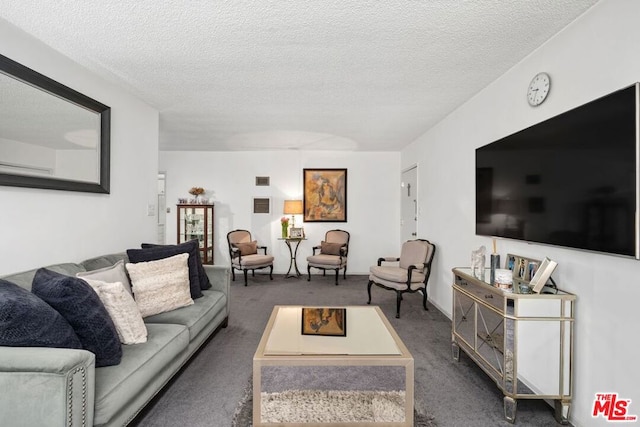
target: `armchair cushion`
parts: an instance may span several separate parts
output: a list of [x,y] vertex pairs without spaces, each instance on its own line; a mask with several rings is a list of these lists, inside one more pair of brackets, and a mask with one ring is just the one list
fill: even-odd
[[[370,266],[370,280],[392,287],[395,289],[407,289],[406,283],[408,279],[408,270],[403,268],[391,266]],[[413,284],[424,285],[423,282],[425,278],[425,274],[420,270],[416,269],[412,271],[411,282],[412,284],[411,288],[416,289]]]
[[321,253],[327,255],[341,256],[341,248],[345,245],[341,243],[332,243],[324,241],[322,241],[321,244]]
[[241,256],[245,256],[250,255],[257,254],[257,241],[253,241],[251,242],[237,243],[233,244],[233,246],[239,249]]
[[334,268],[341,266],[346,264],[346,258],[342,258],[338,256],[332,255],[327,255],[322,253],[320,254],[307,257],[307,261],[309,265],[313,266],[328,267],[335,266]]
[[235,267],[241,268],[257,268],[270,265],[273,263],[274,257],[270,255],[251,254],[251,255],[242,256],[241,263],[238,260],[238,258],[233,258],[232,262]]

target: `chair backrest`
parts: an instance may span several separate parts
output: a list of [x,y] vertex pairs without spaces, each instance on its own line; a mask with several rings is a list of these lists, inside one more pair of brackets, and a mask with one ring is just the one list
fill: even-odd
[[412,265],[422,265],[424,262],[428,265],[419,270],[423,271],[430,266],[435,250],[435,245],[426,240],[420,239],[415,240],[410,240],[404,243],[403,243],[400,256],[399,267],[407,269]]
[[242,243],[251,243],[251,233],[247,230],[241,230],[239,229],[231,231],[227,234],[227,238],[230,250],[233,244]]
[[331,243],[342,243],[348,245],[349,241],[350,235],[347,231],[337,229],[326,231],[325,237],[325,241]]
[[345,256],[348,252],[348,248],[350,237],[349,232],[343,230],[337,229],[333,229],[335,230],[330,230],[326,232],[325,237],[325,242],[331,243],[335,243],[346,244],[347,249],[345,252]]

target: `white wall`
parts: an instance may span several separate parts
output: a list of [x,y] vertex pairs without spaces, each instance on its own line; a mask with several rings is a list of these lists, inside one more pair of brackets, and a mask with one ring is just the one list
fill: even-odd
[[[303,190],[302,177],[303,168],[347,168],[347,223],[303,223],[300,215],[296,220],[296,225],[303,225],[308,240],[301,243],[297,257],[299,268],[306,274],[306,257],[311,254],[312,247],[319,244],[327,230],[338,228],[347,230],[351,233],[348,273],[367,274],[369,268],[381,256],[399,255],[400,187],[400,153],[371,153],[328,151],[210,152],[185,152],[161,151],[160,156],[160,170],[166,172],[167,192],[167,205],[172,211],[167,217],[167,243],[176,243],[176,205],[178,198],[189,197],[188,190],[194,186],[204,187],[215,204],[215,248],[214,259],[216,264],[229,264],[226,233],[234,229],[249,229],[260,244],[268,246],[269,253],[275,256],[274,273],[285,273],[289,266],[289,254],[284,242],[277,239],[281,235],[280,219],[283,215],[283,203],[285,199],[301,199]],[[271,197],[271,214],[252,214],[252,197]],[[270,187],[255,187],[255,176],[270,176]]]
[[[401,164],[405,167],[417,161],[420,165],[419,198],[424,209],[418,227],[439,246],[432,278],[430,297],[442,310],[451,315],[452,267],[470,265],[470,251],[483,244],[490,249],[491,239],[475,236],[475,149],[493,141],[640,80],[640,57],[638,50],[640,31],[637,20],[640,15],[640,2],[633,0],[601,1],[572,24],[417,140],[402,152]],[[620,398],[631,399],[630,415],[640,415],[640,371],[637,360],[640,348],[636,336],[640,318],[638,307],[640,299],[640,261],[549,246],[500,239],[497,250],[504,259],[507,252],[539,259],[548,256],[560,263],[553,276],[561,288],[577,295],[575,343],[574,398],[570,421],[577,426],[606,425],[604,418],[593,419],[591,415],[595,392],[618,392]],[[538,71],[547,71],[552,77],[551,92],[546,102],[536,108],[528,107],[525,95],[529,81]]]
[[156,229],[156,218],[146,216],[148,203],[155,203],[158,162],[158,113],[126,92],[102,80],[37,40],[0,19],[0,53],[47,76],[111,107],[111,194],[94,194],[0,186],[0,234],[4,243],[0,246],[0,276],[57,262],[77,262],[90,257],[136,247],[143,241],[155,241]]

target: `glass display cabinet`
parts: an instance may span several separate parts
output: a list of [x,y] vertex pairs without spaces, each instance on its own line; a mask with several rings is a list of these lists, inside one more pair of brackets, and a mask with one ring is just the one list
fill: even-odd
[[199,240],[199,247],[203,264],[214,264],[213,253],[214,244],[213,241],[213,236],[214,205],[210,204],[177,204],[177,243],[180,244],[195,239]]
[[517,399],[546,399],[554,401],[556,421],[567,424],[572,396],[573,336],[575,295],[557,289],[552,293],[524,293],[517,285],[507,291],[488,284],[489,275],[477,277],[470,268],[454,268],[452,336],[453,359],[459,360],[461,349],[494,380],[503,393],[505,418],[512,423],[516,420]]

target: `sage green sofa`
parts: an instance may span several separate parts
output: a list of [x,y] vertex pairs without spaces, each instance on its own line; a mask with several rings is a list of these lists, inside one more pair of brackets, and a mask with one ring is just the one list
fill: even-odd
[[[123,352],[121,364],[96,368],[94,354],[86,350],[32,347],[0,347],[0,412],[3,426],[45,426],[49,427],[86,426],[126,426],[180,369],[210,336],[228,324],[229,307],[230,271],[228,267],[204,265],[204,269],[212,285],[211,289],[202,291],[204,296],[195,300],[193,305],[144,318],[148,333],[147,343],[122,346]],[[121,260],[128,261],[126,253],[91,258],[78,264],[70,263],[47,266],[50,270],[72,276],[81,271],[89,271],[110,266]],[[30,290],[35,270],[10,275],[1,278]]]

